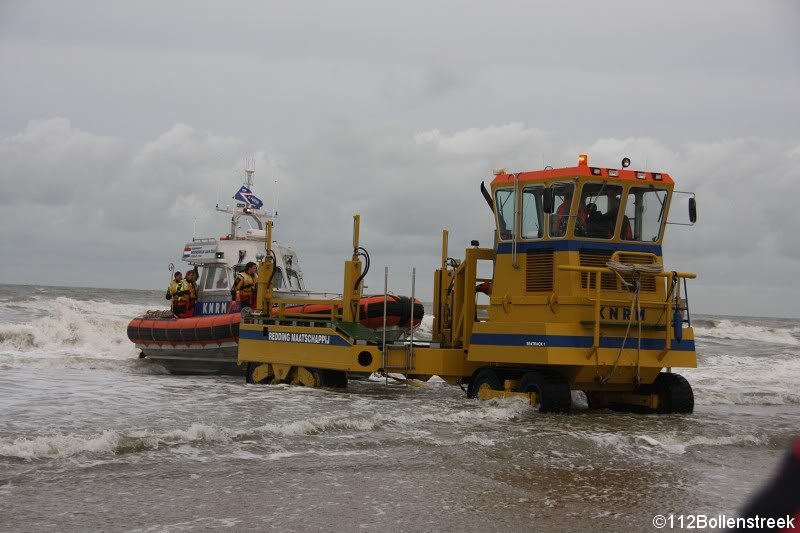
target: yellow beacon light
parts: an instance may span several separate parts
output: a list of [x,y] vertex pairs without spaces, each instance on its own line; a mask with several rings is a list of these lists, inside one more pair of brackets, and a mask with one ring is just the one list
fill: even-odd
[[578,166],[588,166],[588,155],[586,154],[580,154],[578,157]]

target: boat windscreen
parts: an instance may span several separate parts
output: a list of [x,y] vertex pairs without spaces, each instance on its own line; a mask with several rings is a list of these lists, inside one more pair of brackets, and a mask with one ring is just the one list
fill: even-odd
[[291,269],[287,269],[287,273],[289,284],[289,288],[292,290],[302,290],[301,283],[297,272]]
[[284,280],[282,270],[280,267],[275,267],[275,270],[273,280],[273,289],[282,289],[284,285]]
[[206,291],[221,290],[228,290],[230,287],[229,272],[227,268],[223,267],[206,267],[205,282],[202,289]]

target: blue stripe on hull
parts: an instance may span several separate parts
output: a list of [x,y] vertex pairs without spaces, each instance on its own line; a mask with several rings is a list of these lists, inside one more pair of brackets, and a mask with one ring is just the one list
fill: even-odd
[[[515,334],[474,333],[471,338],[471,343],[479,345],[514,346],[535,347],[574,348],[591,348],[593,344],[593,336],[547,335]],[[663,350],[665,346],[665,339],[641,338],[641,350]],[[624,337],[600,337],[600,348],[620,348]],[[673,340],[670,349],[674,351],[695,351],[695,344],[693,340],[686,340],[679,342]],[[625,349],[636,349],[639,344],[637,338],[628,338],[625,343]]]

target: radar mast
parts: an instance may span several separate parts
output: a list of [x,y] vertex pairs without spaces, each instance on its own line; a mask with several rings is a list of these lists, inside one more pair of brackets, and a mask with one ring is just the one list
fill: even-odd
[[[235,239],[244,235],[238,235],[239,221],[241,217],[248,217],[256,223],[257,229],[263,231],[266,225],[266,221],[274,217],[270,214],[266,213],[262,208],[256,208],[252,205],[235,198],[236,202],[233,206],[227,205],[222,209],[218,203],[216,206],[216,211],[225,213],[231,215],[231,225],[230,238]],[[247,194],[252,194],[252,190],[254,182],[255,164],[255,158],[247,158],[245,161],[245,176],[243,184],[243,188],[247,189]]]

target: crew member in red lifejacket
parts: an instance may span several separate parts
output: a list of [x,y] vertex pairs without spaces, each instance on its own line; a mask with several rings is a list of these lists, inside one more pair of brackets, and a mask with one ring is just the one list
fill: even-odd
[[177,282],[176,290],[172,298],[172,311],[178,318],[185,318],[192,315],[188,313],[190,309],[189,306],[190,296],[192,288],[190,283],[188,281],[189,274],[187,272],[187,279],[182,279],[178,284]]
[[187,272],[183,284],[185,288],[188,292],[187,297],[187,307],[182,317],[183,318],[193,317],[195,313],[195,304],[197,300],[197,289],[196,282],[198,277],[198,273],[196,269]]
[[231,293],[232,299],[239,302],[242,308],[247,307],[253,308],[255,306],[256,294],[256,279],[257,265],[253,262],[248,262],[245,267],[244,271],[236,275]]
[[[551,227],[550,232],[552,237],[562,237],[566,235],[572,201],[573,193],[572,187],[569,187],[564,190],[564,197],[563,201],[551,218]],[[585,226],[587,222],[588,216],[586,209],[582,205],[578,207],[577,222]]]

